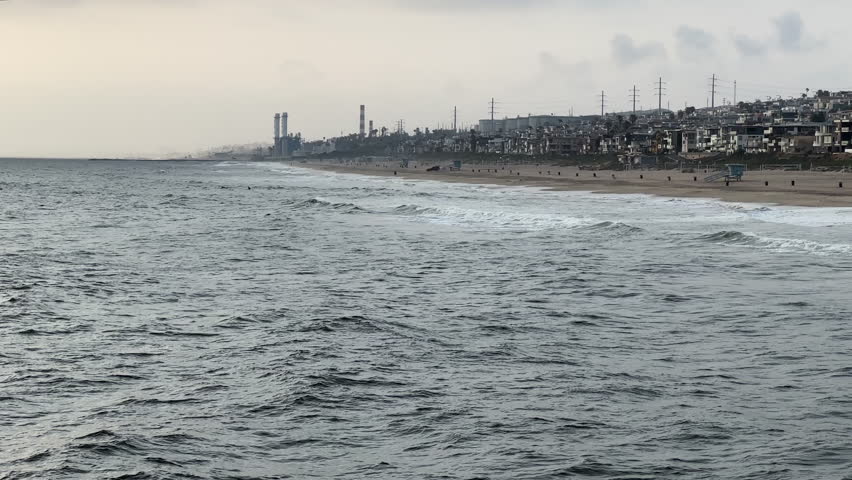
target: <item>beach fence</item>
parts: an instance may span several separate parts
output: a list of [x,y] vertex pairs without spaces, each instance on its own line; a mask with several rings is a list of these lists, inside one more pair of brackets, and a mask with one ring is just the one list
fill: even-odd
[[798,171],[802,171],[802,164],[801,163],[797,164],[762,164],[760,167],[760,171],[769,170]]

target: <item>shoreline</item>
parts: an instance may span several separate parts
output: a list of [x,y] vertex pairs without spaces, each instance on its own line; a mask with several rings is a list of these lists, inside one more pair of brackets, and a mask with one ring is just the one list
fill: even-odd
[[[852,173],[839,172],[783,171],[749,171],[740,182],[731,181],[727,187],[724,181],[706,182],[702,179],[713,172],[682,173],[678,170],[664,170],[600,171],[580,170],[577,166],[531,165],[504,165],[490,164],[462,165],[461,171],[448,171],[446,162],[410,161],[407,169],[394,162],[372,163],[357,161],[311,160],[306,162],[286,162],[292,165],[316,170],[376,176],[394,176],[414,180],[428,180],[458,183],[537,187],[557,191],[585,191],[604,194],[643,194],[675,198],[704,198],[736,203],[750,203],[808,207],[852,207]],[[436,165],[442,166],[440,171],[427,172],[426,169]]]

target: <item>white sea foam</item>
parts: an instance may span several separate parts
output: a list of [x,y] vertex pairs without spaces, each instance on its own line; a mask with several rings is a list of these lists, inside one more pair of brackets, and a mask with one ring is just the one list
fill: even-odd
[[829,243],[803,239],[773,237],[751,232],[727,231],[721,231],[716,233],[702,236],[701,239],[709,242],[735,246],[741,246],[761,248],[781,252],[799,253],[803,252],[824,255],[841,255],[845,256],[852,255],[852,244],[844,243]]
[[490,228],[507,229],[538,230],[565,228],[572,228],[583,225],[594,225],[598,220],[559,214],[525,213],[491,210],[482,210],[450,206],[436,207],[422,207],[414,205],[403,205],[396,208],[395,212],[411,215],[419,221],[424,221],[439,224],[465,226],[486,226]]
[[777,223],[809,227],[828,227],[842,225],[852,225],[852,208],[810,207],[777,207],[766,210],[752,210],[747,213],[754,219],[766,222]]
[[643,230],[662,237],[694,238],[712,232],[744,232],[741,237],[710,239],[716,243],[778,251],[841,256],[852,255],[852,246],[845,241],[852,236],[852,208],[834,208],[793,207],[748,203],[733,203],[710,198],[670,198],[644,194],[602,194],[574,191],[553,191],[544,188],[456,183],[426,180],[413,181],[397,177],[382,177],[310,170],[283,164],[268,163],[260,167],[286,174],[290,182],[326,185],[338,190],[340,197],[328,198],[329,202],[352,202],[350,188],[358,190],[357,206],[375,212],[386,212],[403,221],[486,229],[528,231],[563,230],[600,226],[587,231],[609,232],[614,236]]

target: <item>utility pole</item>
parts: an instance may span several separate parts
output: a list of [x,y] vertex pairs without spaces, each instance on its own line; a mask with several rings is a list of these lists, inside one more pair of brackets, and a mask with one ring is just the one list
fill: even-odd
[[711,109],[715,109],[715,103],[716,83],[716,76],[717,75],[713,74],[711,80]]
[[606,97],[605,92],[603,89],[600,95],[601,101],[601,116],[603,120],[605,109],[605,101]]
[[635,116],[636,111],[637,91],[636,85],[634,84],[632,91],[632,112]]
[[737,103],[737,83],[736,79],[733,83],[734,87],[734,93],[733,98],[734,96],[733,102],[736,107]]
[[457,131],[457,107],[454,107],[453,122],[453,132],[456,133]]
[[658,100],[658,114],[661,118],[662,116],[662,98],[664,94],[663,92],[663,88],[664,82],[662,81],[662,77],[660,77],[659,80],[656,85]]
[[495,117],[495,99],[492,97],[490,104],[491,126],[491,133],[494,134],[496,133],[494,115]]

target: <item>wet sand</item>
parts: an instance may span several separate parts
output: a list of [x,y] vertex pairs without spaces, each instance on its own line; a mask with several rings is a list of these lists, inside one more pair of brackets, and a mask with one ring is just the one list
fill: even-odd
[[[331,160],[312,160],[303,163],[298,161],[292,165],[328,171],[381,176],[398,176],[404,178],[466,183],[537,187],[558,190],[587,191],[598,193],[633,194],[647,194],[670,197],[694,197],[719,199],[723,201],[817,207],[852,207],[852,173],[797,171],[748,171],[740,182],[732,181],[726,186],[724,179],[705,183],[704,178],[714,172],[701,170],[694,173],[684,173],[679,170],[590,171],[571,166],[556,166],[549,164],[529,165],[463,164],[460,171],[450,171],[448,162],[410,161],[408,168],[403,168],[396,162],[375,163]],[[431,172],[425,170],[437,164],[442,170]]]

